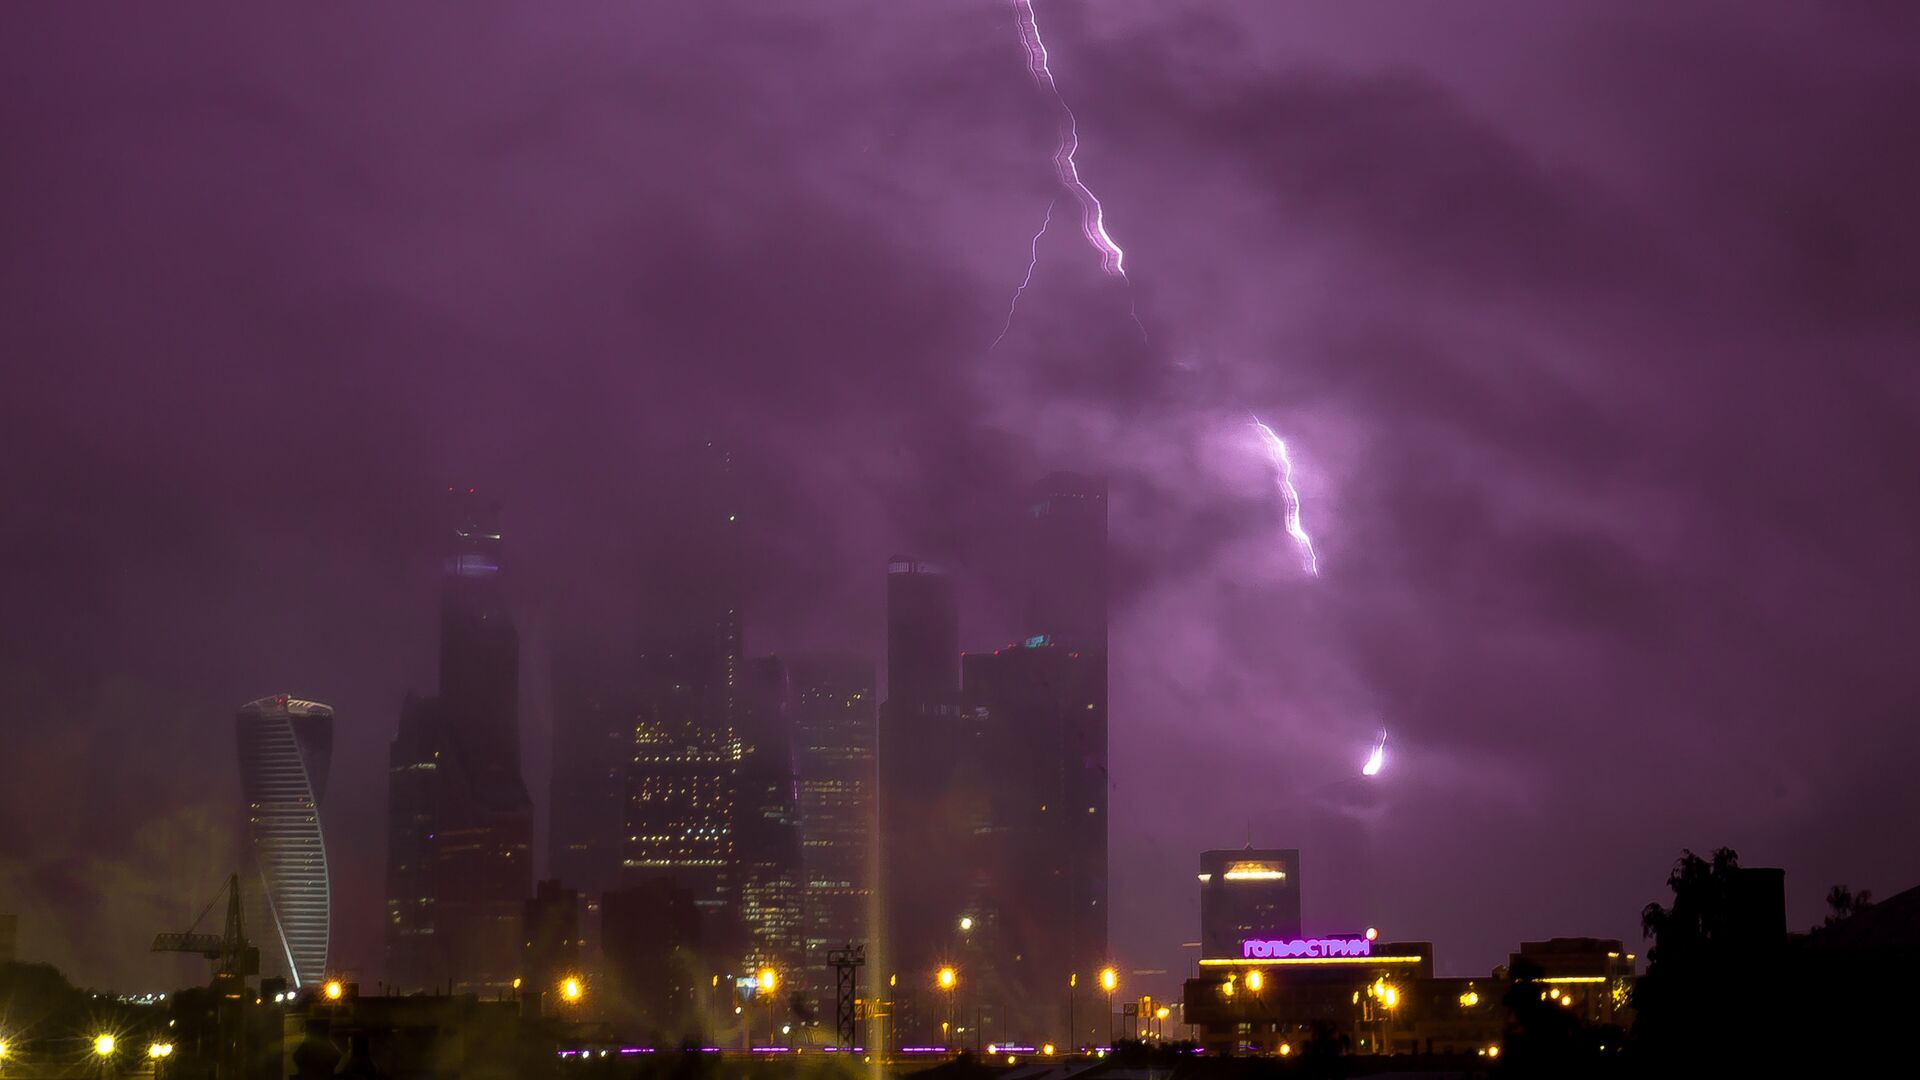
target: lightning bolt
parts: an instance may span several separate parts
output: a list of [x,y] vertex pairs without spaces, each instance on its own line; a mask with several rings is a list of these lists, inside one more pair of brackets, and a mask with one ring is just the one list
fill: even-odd
[[1027,289],[1031,283],[1037,262],[1037,250],[1038,244],[1047,231],[1050,224],[1052,210],[1057,202],[1057,196],[1048,206],[1042,226],[1034,235],[1030,247],[1030,262],[1023,280],[1013,293],[1002,330],[988,349],[989,354],[1002,342],[1009,331],[1020,297]]
[[1378,742],[1371,752],[1362,769],[1363,775],[1369,777],[1378,775],[1383,768],[1385,759],[1384,753],[1387,737],[1383,730]]
[[1259,433],[1275,468],[1277,476],[1276,482],[1284,505],[1286,531],[1300,549],[1304,569],[1313,576],[1318,576],[1317,559],[1310,536],[1302,525],[1299,495],[1292,482],[1292,466],[1285,441],[1255,415],[1251,423]]
[[[1130,283],[1124,267],[1125,253],[1107,231],[1101,201],[1080,178],[1076,158],[1079,142],[1077,119],[1060,90],[1050,67],[1048,51],[1040,34],[1032,0],[1009,0],[1033,82],[1051,96],[1056,107],[1060,140],[1053,158],[1059,185],[1074,196],[1081,209],[1082,233],[1090,247],[1099,255],[1104,272]],[[1310,536],[1301,524],[1300,499],[1291,479],[1292,467],[1285,442],[1269,426],[1252,417],[1277,471],[1277,483],[1285,509],[1285,529],[1301,552],[1304,570],[1318,577],[1317,559]],[[1013,294],[1005,324],[989,353],[1006,337],[1019,299],[1031,282],[1040,238],[1046,232],[1057,197],[1049,205],[1046,219],[1034,238],[1026,277]],[[1140,332],[1144,343],[1149,337],[1131,296],[1128,311]]]
[[1057,107],[1060,141],[1053,159],[1059,183],[1075,196],[1081,207],[1083,236],[1100,256],[1103,269],[1107,274],[1125,279],[1124,252],[1108,234],[1100,201],[1080,178],[1075,158],[1079,144],[1076,118],[1057,85],[1049,65],[1048,52],[1041,38],[1031,0],[1010,0],[1027,57],[1029,73],[1037,85],[1050,93]]

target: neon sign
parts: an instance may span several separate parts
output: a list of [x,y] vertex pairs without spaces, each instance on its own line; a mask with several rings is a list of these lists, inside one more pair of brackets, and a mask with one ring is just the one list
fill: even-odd
[[1353,937],[1309,939],[1244,939],[1241,943],[1243,959],[1255,959],[1309,957],[1366,957],[1371,955],[1372,941],[1363,936]]

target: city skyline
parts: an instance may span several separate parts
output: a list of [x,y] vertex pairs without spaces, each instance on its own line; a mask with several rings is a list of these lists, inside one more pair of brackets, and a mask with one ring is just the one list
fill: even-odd
[[[388,800],[458,730],[473,838],[507,855],[513,895],[466,895],[474,928],[517,920],[553,845],[557,784],[587,820],[606,803],[554,760],[566,724],[592,746],[590,646],[682,631],[714,604],[739,613],[737,660],[849,653],[875,665],[875,700],[887,700],[887,563],[895,554],[947,568],[961,622],[951,650],[1043,666],[1088,632],[1047,615],[1105,577],[1110,951],[1128,979],[1178,981],[1197,918],[1194,853],[1252,845],[1297,851],[1311,873],[1301,931],[1432,942],[1438,974],[1485,972],[1523,943],[1576,934],[1626,942],[1677,850],[1734,846],[1753,865],[1785,867],[1788,926],[1815,924],[1834,883],[1892,895],[1920,878],[1920,855],[1858,826],[1914,817],[1911,642],[1920,637],[1919,512],[1902,470],[1913,425],[1908,11],[1774,7],[1162,5],[1141,0],[794,7],[718,2],[541,16],[502,9],[455,23],[429,10],[126,11],[107,21],[58,5],[8,11],[0,127],[8,136],[0,465],[6,477],[0,696],[12,718],[0,780],[0,885],[23,958],[51,960],[88,985],[161,989],[205,976],[198,960],[150,953],[153,934],[184,929],[227,877],[245,838],[234,706],[282,689],[339,710],[323,812],[333,907],[327,962],[372,975],[416,915],[433,849],[388,870],[385,837],[431,830],[438,804]],[[1002,586],[1029,565],[1034,483],[1056,472],[1106,477],[1107,560],[1055,563],[1041,606]],[[442,626],[448,486],[500,503],[505,620]],[[516,686],[460,678],[447,640],[514,662]],[[750,890],[770,910],[791,910],[775,827]],[[1095,193],[1118,275],[1085,233]],[[684,913],[683,896],[633,896],[630,911]],[[1060,176],[1065,107],[1077,180]],[[1003,700],[1040,707],[1011,672]]]

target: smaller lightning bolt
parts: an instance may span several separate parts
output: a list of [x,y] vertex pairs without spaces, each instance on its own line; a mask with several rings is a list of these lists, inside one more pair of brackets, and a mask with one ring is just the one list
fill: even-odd
[[1259,433],[1276,469],[1278,486],[1284,506],[1285,529],[1301,551],[1304,568],[1313,576],[1318,576],[1317,559],[1310,536],[1306,531],[1301,520],[1300,498],[1292,482],[1292,467],[1286,443],[1267,425],[1254,415],[1251,422]]
[[1003,328],[990,347],[988,353],[993,352],[1009,332],[1020,297],[1030,285],[1037,263],[1037,246],[1050,227],[1051,214],[1057,201],[1057,197],[1049,203],[1042,226],[1034,235],[1030,247],[1030,260],[1025,277],[1013,293]]
[[1364,776],[1371,777],[1378,775],[1383,769],[1385,757],[1384,753],[1387,737],[1385,732],[1383,731],[1363,767],[1362,772]]

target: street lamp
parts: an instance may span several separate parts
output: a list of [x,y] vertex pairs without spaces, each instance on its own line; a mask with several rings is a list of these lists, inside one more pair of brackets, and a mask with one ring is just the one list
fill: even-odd
[[1246,978],[1246,984],[1248,989],[1253,992],[1257,993],[1263,988],[1263,975],[1259,970],[1248,971]]
[[116,1045],[115,1037],[110,1034],[101,1034],[96,1037],[93,1045],[94,1051],[97,1056],[104,1058],[110,1057],[115,1053]]
[[776,1018],[774,1008],[773,994],[777,988],[779,980],[777,973],[770,967],[763,967],[756,973],[756,983],[760,992],[766,996],[769,1022],[769,1043],[778,1042],[772,1030]]
[[344,985],[339,980],[330,980],[323,985],[323,993],[328,1001],[338,1001],[342,998],[344,991]]
[[561,999],[569,1004],[576,1004],[581,1000],[584,994],[584,987],[581,979],[577,976],[567,976],[562,981],[559,987]]
[[946,994],[947,1019],[942,1022],[942,1033],[941,1042],[943,1046],[948,1042],[948,1033],[954,1022],[955,1016],[955,991],[957,984],[957,972],[952,966],[942,966],[936,974],[936,985]]
[[1114,1041],[1114,1011],[1113,1004],[1114,994],[1117,987],[1117,974],[1114,968],[1108,966],[1101,971],[1100,976],[1101,983],[1107,994],[1107,998],[1109,1022],[1109,1033],[1108,1046],[1112,1045]]

